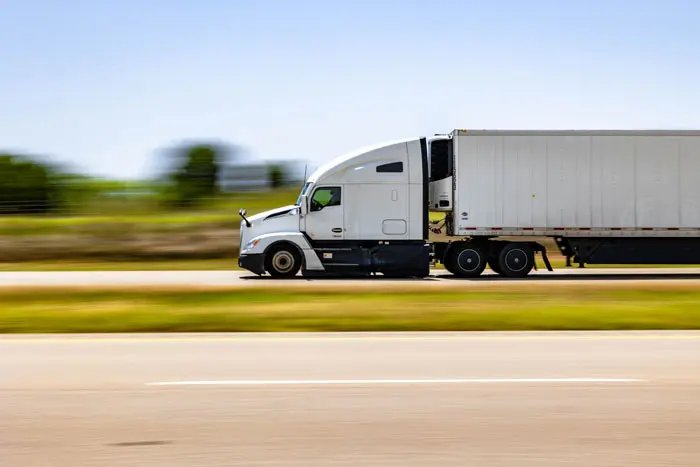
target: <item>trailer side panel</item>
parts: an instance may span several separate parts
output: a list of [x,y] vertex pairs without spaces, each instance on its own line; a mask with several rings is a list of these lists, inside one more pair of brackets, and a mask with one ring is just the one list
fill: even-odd
[[489,235],[610,236],[648,237],[653,236],[700,236],[700,133],[632,132],[477,132],[455,132],[455,168],[454,219],[458,235]]

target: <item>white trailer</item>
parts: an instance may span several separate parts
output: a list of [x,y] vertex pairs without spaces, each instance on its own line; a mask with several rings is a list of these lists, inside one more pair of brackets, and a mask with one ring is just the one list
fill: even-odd
[[[446,135],[405,140],[363,149],[341,157],[320,168],[306,182],[296,204],[248,218],[242,210],[240,265],[254,272],[281,277],[294,275],[301,269],[304,274],[427,276],[431,262],[442,262],[451,273],[463,277],[479,276],[487,265],[503,276],[523,277],[533,269],[536,254],[541,252],[549,269],[545,250],[533,237],[553,237],[564,255],[577,264],[700,264],[700,131],[516,131],[456,130]],[[429,211],[443,213],[448,242],[429,242]],[[505,241],[498,237],[523,238],[519,241]]]

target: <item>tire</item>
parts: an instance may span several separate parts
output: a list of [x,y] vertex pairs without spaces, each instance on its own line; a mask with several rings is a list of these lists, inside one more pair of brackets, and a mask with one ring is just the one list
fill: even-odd
[[455,271],[452,268],[450,264],[449,266],[449,262],[445,261],[447,262],[443,263],[444,266],[446,271],[447,271],[451,274],[455,275]]
[[442,260],[442,263],[446,271],[447,271],[451,274],[455,275],[455,271],[450,260],[450,251],[448,250],[444,256]]
[[485,249],[481,246],[470,243],[464,243],[462,244],[457,244],[448,250],[445,266],[448,271],[452,272],[455,276],[465,278],[471,278],[480,276],[484,270],[487,262]]
[[506,277],[517,278],[527,276],[534,267],[534,254],[531,248],[527,244],[511,243],[504,247],[499,254],[498,259],[498,266],[501,270],[500,274]]
[[499,261],[497,258],[495,259],[489,259],[488,264],[489,268],[494,272],[499,275],[503,275],[503,272],[500,266]]
[[500,266],[499,259],[499,255],[502,250],[507,243],[503,242],[490,242],[490,247],[488,253],[488,259],[487,263],[490,269],[494,272],[499,275],[503,275],[503,271]]
[[301,266],[301,256],[296,248],[290,245],[282,245],[271,248],[265,255],[265,269],[273,278],[290,278],[296,276]]

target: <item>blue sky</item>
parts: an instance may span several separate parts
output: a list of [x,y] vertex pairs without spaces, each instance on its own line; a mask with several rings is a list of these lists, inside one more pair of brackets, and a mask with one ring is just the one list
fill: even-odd
[[243,146],[248,156],[263,159],[303,159],[318,163],[355,148],[385,140],[447,131],[456,128],[700,128],[700,2],[694,1],[411,1],[357,1],[119,0],[0,0],[0,149],[28,152],[70,163],[93,174],[131,178],[150,173],[159,151],[181,139],[216,139]]

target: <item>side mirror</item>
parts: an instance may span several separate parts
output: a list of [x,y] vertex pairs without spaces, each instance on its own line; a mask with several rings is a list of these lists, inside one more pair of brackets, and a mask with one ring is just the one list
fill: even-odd
[[303,218],[308,212],[307,202],[307,198],[304,194],[301,198],[300,209],[300,214]]
[[251,225],[247,218],[246,217],[246,209],[241,208],[239,211],[239,214],[240,216],[244,221],[247,227],[250,227]]

